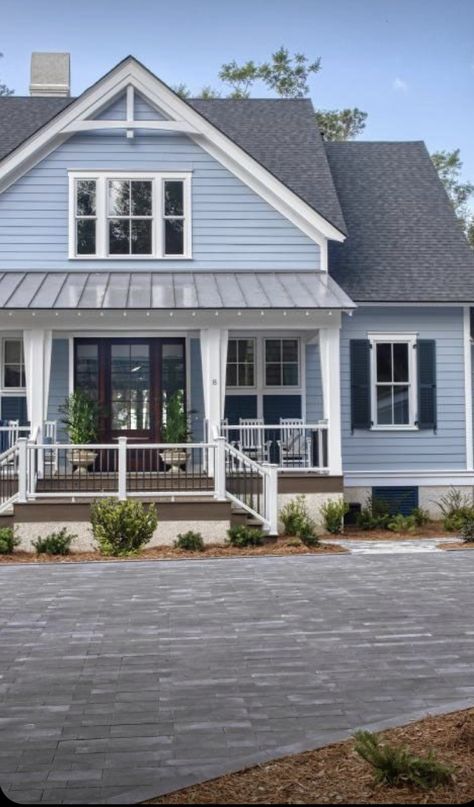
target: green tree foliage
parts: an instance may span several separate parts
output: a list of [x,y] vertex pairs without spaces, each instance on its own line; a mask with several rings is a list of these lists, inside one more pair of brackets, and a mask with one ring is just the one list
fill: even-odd
[[469,207],[469,202],[474,193],[474,184],[468,181],[462,181],[461,176],[463,164],[460,155],[460,149],[449,151],[441,150],[430,155],[434,165],[451,201],[455,212],[463,227],[468,242],[474,249],[474,214]]
[[[14,91],[8,88],[6,84],[0,82],[0,96],[8,96],[13,95]],[[0,58],[3,58],[3,54],[1,52],[0,54]]]
[[367,113],[355,107],[338,110],[318,110],[316,113],[316,119],[323,138],[325,141],[344,141],[356,138],[364,130],[366,123]]

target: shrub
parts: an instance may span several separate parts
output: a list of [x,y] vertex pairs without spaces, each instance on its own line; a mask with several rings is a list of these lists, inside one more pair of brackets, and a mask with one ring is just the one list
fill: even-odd
[[100,551],[105,555],[119,556],[137,553],[142,547],[150,541],[158,523],[156,508],[153,504],[146,507],[140,502],[133,500],[119,501],[112,498],[95,501],[91,508],[91,523],[93,534],[99,546]]
[[349,510],[349,505],[341,500],[329,500],[321,506],[320,511],[323,517],[325,528],[329,533],[338,534],[343,531],[344,521],[344,517]]
[[464,515],[460,521],[460,532],[463,539],[465,543],[474,543],[474,512],[468,515]]
[[283,523],[286,534],[300,538],[307,546],[315,546],[319,541],[316,531],[316,527],[315,523],[308,513],[306,503],[306,499],[304,495],[299,495],[284,506],[280,512],[280,518]]
[[392,516],[390,521],[388,522],[387,527],[390,531],[402,533],[405,532],[411,532],[415,531],[417,526],[415,518],[413,515],[405,516],[399,513],[398,515]]
[[198,532],[189,531],[187,532],[178,534],[177,539],[174,543],[174,546],[179,549],[189,551],[204,551],[204,543],[202,535]]
[[0,529],[0,554],[12,554],[16,546],[20,543],[19,539],[15,535],[14,528],[10,527],[4,527]]
[[428,511],[420,507],[415,507],[410,514],[414,519],[417,527],[421,527],[429,523],[430,523],[431,519]]
[[243,525],[235,525],[228,530],[229,544],[236,547],[260,546],[263,545],[263,535],[260,529]]
[[285,543],[286,548],[287,547],[301,547],[303,546],[303,542],[298,538],[293,538],[289,540]]
[[446,494],[439,499],[438,506],[441,511],[443,526],[447,531],[457,532],[461,530],[464,518],[474,518],[474,504],[472,498],[455,488],[450,488]]
[[389,521],[394,517],[390,514],[388,505],[380,499],[375,499],[371,496],[369,496],[357,517],[356,522],[359,527],[364,530],[386,529]]
[[33,541],[33,546],[35,547],[37,554],[60,555],[64,555],[69,554],[71,543],[77,536],[68,532],[67,528],[63,527],[59,532],[54,532],[44,537],[40,537],[35,541]]
[[448,782],[452,775],[452,769],[436,760],[435,756],[431,753],[425,757],[420,757],[413,754],[405,747],[398,747],[381,743],[376,735],[367,731],[360,731],[355,734],[355,751],[373,767],[377,783],[381,783],[395,786],[406,784],[412,785],[422,788],[430,788]]

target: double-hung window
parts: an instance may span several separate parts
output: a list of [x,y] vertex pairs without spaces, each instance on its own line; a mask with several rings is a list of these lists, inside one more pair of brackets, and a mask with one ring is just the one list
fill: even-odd
[[279,339],[267,338],[265,341],[265,387],[297,387],[299,384],[299,342],[297,338],[287,338]]
[[372,338],[372,420],[375,428],[389,428],[412,427],[416,426],[416,384],[415,337],[403,336],[394,337],[382,335]]
[[25,379],[25,368],[23,344],[23,340],[18,338],[5,338],[3,341],[3,376],[2,381],[4,390],[14,390],[25,389],[26,384]]
[[255,387],[255,365],[256,355],[254,338],[231,338],[228,342],[227,367],[227,374],[226,385],[231,388],[246,387]]
[[131,258],[191,258],[191,173],[161,173],[87,172],[70,171],[70,235],[69,258],[108,258],[112,259]]

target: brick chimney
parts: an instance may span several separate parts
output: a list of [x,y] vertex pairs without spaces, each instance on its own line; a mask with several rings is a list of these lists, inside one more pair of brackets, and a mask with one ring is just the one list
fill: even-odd
[[33,52],[31,59],[31,69],[30,92],[30,96],[65,97],[70,96],[70,53],[55,53]]

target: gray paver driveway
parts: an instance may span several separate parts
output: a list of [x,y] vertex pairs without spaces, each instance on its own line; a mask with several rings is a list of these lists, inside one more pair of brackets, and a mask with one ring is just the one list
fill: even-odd
[[0,676],[1,717],[0,780],[4,791],[16,802],[130,802],[276,754],[286,746],[311,747],[359,727],[474,698],[472,600],[474,552],[407,555],[271,558],[184,562],[22,566],[0,568],[1,597]]

